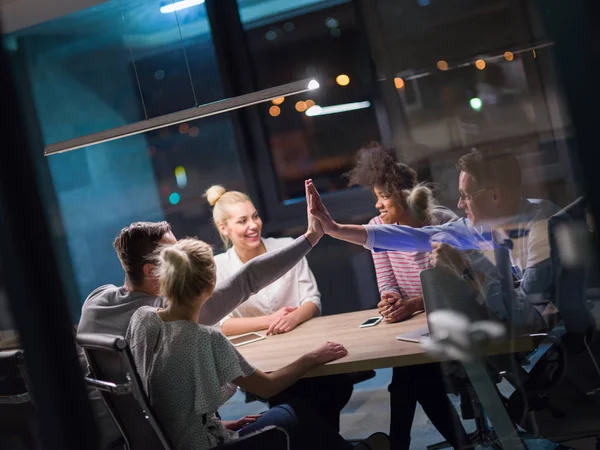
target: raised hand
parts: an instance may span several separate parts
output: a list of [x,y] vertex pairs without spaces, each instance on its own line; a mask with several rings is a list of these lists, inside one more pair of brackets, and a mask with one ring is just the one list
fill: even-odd
[[309,216],[312,216],[318,219],[323,230],[327,234],[329,234],[335,230],[338,226],[329,213],[311,179],[305,181],[306,194],[309,206]]
[[308,224],[307,231],[307,235],[312,235],[319,239],[323,236],[323,229],[321,225],[319,220],[315,216],[310,213],[311,209],[314,208],[315,198],[313,194],[308,190],[308,186],[305,185],[306,198],[307,206],[307,218]]
[[325,364],[325,363],[340,359],[346,356],[348,352],[343,345],[331,342],[326,342],[318,348],[309,354],[313,359],[316,364]]

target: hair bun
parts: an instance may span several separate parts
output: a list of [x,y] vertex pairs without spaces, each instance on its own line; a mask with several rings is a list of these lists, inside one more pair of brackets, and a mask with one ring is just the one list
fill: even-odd
[[163,248],[161,252],[161,257],[164,262],[171,266],[176,270],[181,270],[189,261],[188,255],[184,252],[174,246],[169,245]]
[[430,211],[433,201],[433,193],[431,189],[424,184],[419,184],[408,191],[406,199],[409,209],[413,215],[419,222],[424,223],[429,222],[431,218],[430,215]]
[[226,189],[223,186],[219,185],[213,185],[205,192],[205,196],[210,206],[215,206],[215,205],[222,196],[226,193]]

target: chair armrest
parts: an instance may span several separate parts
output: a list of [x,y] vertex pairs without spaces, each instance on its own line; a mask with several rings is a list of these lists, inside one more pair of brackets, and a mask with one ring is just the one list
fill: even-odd
[[281,428],[273,426],[268,426],[263,429],[240,438],[230,441],[215,448],[214,450],[289,450],[289,437],[286,431]]
[[0,404],[22,404],[31,401],[31,397],[30,397],[29,393],[24,393],[20,394],[10,395],[4,396],[0,396]]
[[132,387],[130,382],[126,383],[118,384],[113,383],[95,379],[90,377],[85,377],[86,384],[99,390],[119,395],[128,394],[132,392]]

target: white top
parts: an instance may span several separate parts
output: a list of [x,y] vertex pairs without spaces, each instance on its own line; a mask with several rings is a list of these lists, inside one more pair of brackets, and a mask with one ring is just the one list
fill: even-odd
[[[223,319],[221,323],[230,318],[258,317],[271,314],[285,306],[298,307],[307,302],[312,302],[321,310],[320,294],[315,278],[308,265],[306,258],[302,258],[300,262],[280,278],[250,297],[242,304]],[[244,266],[233,247],[223,253],[215,256],[215,261],[217,268],[217,283],[231,276]],[[262,242],[268,252],[284,247],[292,242],[292,238],[263,238]]]
[[250,376],[255,370],[218,329],[184,320],[165,322],[158,316],[156,307],[142,306],[132,316],[126,336],[135,364],[152,407],[175,447],[180,450],[205,450],[237,437],[237,433],[228,431],[216,416],[216,412],[238,389],[231,382],[237,378]]

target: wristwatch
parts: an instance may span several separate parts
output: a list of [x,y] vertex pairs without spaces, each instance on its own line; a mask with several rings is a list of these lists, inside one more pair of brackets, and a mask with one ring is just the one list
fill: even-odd
[[474,272],[471,267],[467,267],[462,271],[461,276],[461,277],[464,281],[468,282],[471,282],[475,280],[475,276]]

